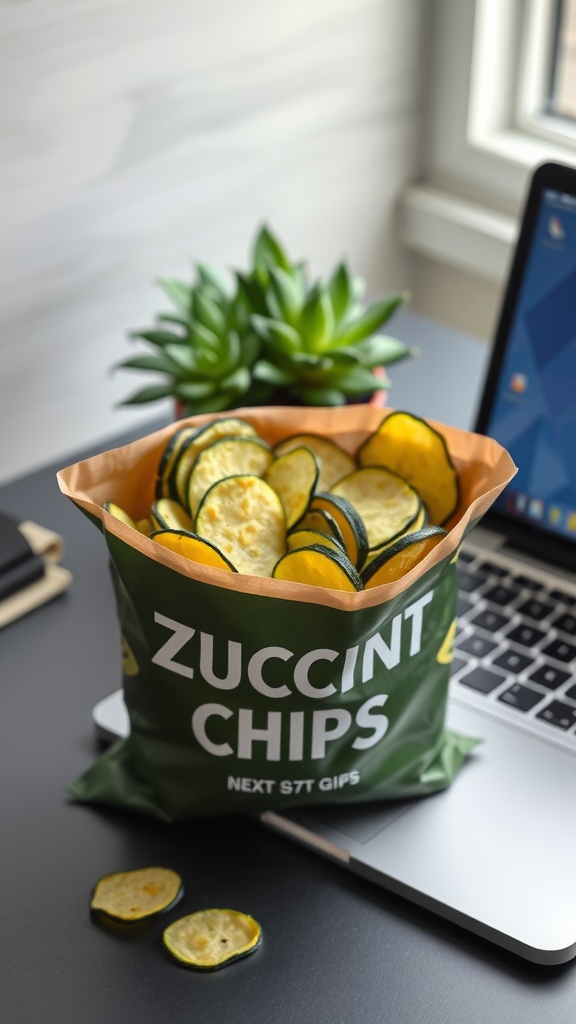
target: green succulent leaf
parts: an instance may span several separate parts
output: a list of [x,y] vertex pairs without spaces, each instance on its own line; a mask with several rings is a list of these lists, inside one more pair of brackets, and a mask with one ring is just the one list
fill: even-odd
[[153,371],[166,374],[171,375],[178,371],[178,367],[165,351],[157,355],[147,355],[131,358],[118,364],[117,368],[130,369],[144,371]]
[[286,270],[290,270],[290,262],[281,244],[265,224],[257,234],[252,251],[252,265],[260,277],[266,279],[270,267],[278,266]]
[[246,392],[250,385],[250,373],[245,367],[239,367],[231,374],[222,378],[219,384],[219,388],[236,395]]
[[190,315],[191,305],[192,286],[178,280],[165,278],[160,278],[158,283],[173,303],[177,310],[187,319]]
[[303,299],[303,293],[300,281],[297,276],[292,275],[280,267],[270,268],[270,285],[272,293],[276,301],[276,305],[281,316],[290,326],[297,328]]
[[209,353],[218,353],[220,346],[220,341],[217,335],[198,321],[194,321],[190,331],[192,345],[204,354]]
[[366,365],[373,366],[379,365],[384,366],[390,365],[414,354],[412,350],[403,342],[390,336],[375,335],[359,343],[357,349],[362,354],[362,360]]
[[352,297],[352,285],[348,269],[344,263],[340,263],[331,276],[328,286],[329,294],[336,325],[340,322],[348,310]]
[[196,354],[191,347],[183,345],[173,345],[166,348],[165,352],[180,371],[192,372],[196,366],[197,360]]
[[238,293],[237,304],[242,302],[249,318],[253,314],[259,314],[266,315],[267,309],[265,290],[254,274],[245,274],[240,272],[236,272],[236,278]]
[[336,388],[308,387],[303,388],[293,389],[303,403],[312,406],[339,406],[345,404],[346,400],[345,394]]
[[131,395],[126,399],[122,401],[121,405],[138,405],[156,401],[168,397],[173,396],[175,390],[174,385],[171,381],[165,384],[149,386],[141,389]]
[[192,305],[192,312],[193,316],[201,325],[209,330],[219,338],[226,332],[226,317],[217,304],[206,291],[196,290],[193,292]]
[[181,335],[171,331],[165,330],[157,330],[151,329],[131,332],[129,336],[133,339],[142,339],[160,348],[174,343],[178,343],[184,340]]
[[216,386],[213,381],[184,381],[177,384],[175,388],[175,392],[176,396],[186,401],[195,401],[206,398],[214,393]]
[[251,318],[251,323],[254,329],[264,341],[274,349],[286,354],[291,355],[299,352],[302,344],[300,336],[296,330],[288,324],[266,317],[256,315]]
[[189,318],[168,312],[162,312],[157,315],[157,320],[161,322],[171,322],[180,325],[185,328],[188,328]]
[[296,375],[288,370],[280,367],[266,360],[258,360],[253,369],[253,375],[255,379],[266,382],[278,387],[286,387],[296,382]]
[[387,386],[387,382],[376,378],[372,372],[366,368],[358,367],[339,375],[334,374],[327,377],[326,380],[327,384],[334,383],[345,394],[351,396],[360,396],[372,393],[377,390],[386,390]]
[[313,353],[323,352],[329,346],[334,330],[334,315],[328,290],[320,284],[316,284],[311,290],[302,309],[299,327],[306,351]]
[[231,296],[230,282],[226,274],[221,271],[217,268],[205,263],[197,263],[195,269],[200,283],[208,289],[216,293],[223,299],[229,300]]
[[359,315],[352,320],[347,319],[338,327],[332,343],[334,347],[355,344],[376,333],[380,328],[406,300],[406,293],[399,293],[372,304]]
[[262,348],[262,341],[253,330],[240,336],[240,349],[239,364],[250,368],[258,357]]

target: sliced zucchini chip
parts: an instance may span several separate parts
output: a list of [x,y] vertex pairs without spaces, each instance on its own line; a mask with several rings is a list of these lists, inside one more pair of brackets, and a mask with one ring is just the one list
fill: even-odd
[[201,970],[214,970],[255,952],[260,946],[262,939],[262,930],[259,924],[249,915],[231,909],[205,909],[185,916],[175,921],[164,930],[163,937],[164,946],[171,956],[182,965]]
[[163,529],[185,531],[190,533],[194,533],[194,523],[192,518],[179,502],[170,498],[161,498],[152,504],[150,512],[155,531]]
[[293,530],[287,534],[286,539],[287,550],[291,551],[297,548],[318,545],[329,548],[339,554],[343,553],[343,545],[333,537],[316,529],[302,528]]
[[234,475],[248,475],[263,476],[274,458],[270,447],[260,437],[245,437],[239,436],[218,439],[199,453],[189,477],[186,504],[192,515],[195,516],[203,496],[212,484],[221,479]]
[[363,443],[358,452],[358,461],[363,466],[384,466],[394,471],[415,487],[428,509],[431,524],[443,525],[456,511],[459,501],[459,484],[457,471],[452,463],[444,438],[424,420],[406,412],[393,412],[386,417],[376,432]]
[[407,534],[400,538],[365,567],[360,575],[365,589],[370,589],[379,585],[396,581],[405,575],[427,555],[446,536],[446,532],[443,528],[436,526],[428,526],[418,531]]
[[363,589],[362,581],[355,567],[343,552],[336,552],[322,545],[312,545],[308,547],[296,548],[286,553],[277,563],[272,573],[273,578],[331,589],[350,592],[356,592]]
[[232,563],[217,546],[208,540],[197,535],[183,531],[173,530],[160,530],[151,534],[151,539],[162,546],[184,557],[200,564],[226,570],[232,572],[238,571]]
[[252,575],[270,576],[274,566],[285,550],[285,517],[280,499],[271,486],[262,478],[252,475],[235,475],[216,482],[206,493],[200,505],[196,518],[196,531],[198,535],[212,542],[229,559],[239,572]]
[[112,873],[101,878],[96,885],[91,898],[90,909],[116,921],[135,922],[170,909],[180,900],[184,892],[183,881],[179,874],[171,869],[160,867],[146,867],[123,872]]
[[325,492],[320,492],[314,495],[310,506],[311,510],[319,510],[329,513],[337,523],[343,537],[346,553],[354,566],[359,567],[363,565],[369,549],[368,536],[366,528],[360,515],[348,499],[342,496]]
[[278,457],[300,446],[307,447],[316,457],[319,467],[319,476],[317,487],[319,491],[328,491],[336,481],[354,471],[357,466],[355,458],[334,442],[317,434],[309,433],[301,433],[284,439],[274,447],[274,453]]
[[428,517],[426,508],[421,501],[420,510],[415,521],[399,536],[379,547],[370,550],[366,558],[363,568],[364,568],[385,550],[390,547],[402,536],[420,530],[428,524]]
[[293,529],[306,529],[317,530],[322,533],[334,538],[343,550],[345,550],[345,544],[343,535],[341,530],[333,516],[325,510],[309,508],[303,517],[295,525]]
[[362,520],[367,530],[369,550],[378,548],[394,539],[415,523],[420,512],[422,503],[417,491],[397,474],[383,467],[367,467],[355,471],[335,484],[331,493],[347,499],[353,505]]
[[312,496],[316,487],[319,475],[319,467],[316,457],[308,447],[297,447],[278,456],[270,465],[264,475],[267,481],[277,493],[281,501],[285,512],[286,526],[289,530],[307,511]]
[[224,437],[257,436],[257,431],[247,422],[237,417],[226,417],[204,426],[195,432],[181,450],[178,458],[173,467],[172,474],[173,479],[172,486],[173,496],[186,506],[188,483],[191,471],[200,452],[217,440]]
[[189,426],[183,426],[176,431],[169,440],[164,449],[159,462],[155,493],[157,499],[176,496],[172,479],[173,469],[184,446],[199,430]]
[[145,517],[138,520],[134,523],[138,532],[148,537],[155,527],[150,517]]
[[137,523],[124,509],[114,502],[110,501],[106,501],[103,506],[106,512],[107,512],[122,522],[126,525],[131,527],[136,530],[138,529]]

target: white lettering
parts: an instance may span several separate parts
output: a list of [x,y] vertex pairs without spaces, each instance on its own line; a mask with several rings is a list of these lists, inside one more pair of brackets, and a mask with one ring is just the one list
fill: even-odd
[[214,637],[201,631],[200,638],[200,672],[206,682],[218,689],[225,690],[234,689],[240,683],[242,668],[242,647],[239,642],[228,640],[228,668],[227,675],[223,678],[216,676],[213,667]]
[[[321,759],[325,757],[327,741],[333,741],[343,736],[349,729],[352,719],[351,714],[344,709],[315,710],[312,715],[312,738],[311,759]],[[327,727],[330,721],[335,723],[332,728]]]
[[253,726],[253,714],[252,709],[239,709],[238,738],[238,758],[251,760],[252,756],[252,744],[254,740],[266,742],[266,761],[280,761],[282,712],[267,712],[267,727],[263,729],[258,729]]
[[399,664],[401,651],[401,627],[402,615],[398,614],[392,621],[391,628],[391,641],[389,647],[379,633],[368,639],[364,650],[362,670],[362,683],[369,681],[374,677],[374,655],[377,654],[387,669],[391,669]]
[[377,714],[371,714],[372,709],[376,707],[383,707],[389,696],[385,694],[378,694],[367,700],[359,709],[356,715],[356,725],[362,728],[372,729],[372,735],[367,737],[358,737],[353,741],[352,746],[355,749],[368,749],[377,743],[386,733],[390,722],[386,716]]
[[304,723],[304,711],[295,711],[290,713],[289,755],[289,761],[298,761],[303,759]]
[[338,656],[338,652],[330,649],[318,649],[307,653],[300,658],[294,670],[294,682],[297,688],[303,695],[317,699],[321,699],[335,694],[337,691],[332,683],[320,688],[313,687],[309,681],[308,676],[309,669],[313,663],[319,660],[326,660],[330,662],[334,661]]
[[341,692],[345,692],[353,688],[354,684],[354,672],[357,660],[359,649],[358,645],[346,651],[344,668],[342,675],[342,681]]
[[184,625],[155,611],[154,619],[158,624],[172,630],[173,634],[152,658],[152,662],[170,671],[188,678],[193,678],[193,669],[173,660],[175,656],[195,634],[195,629]]
[[417,654],[421,648],[421,643],[423,619],[423,608],[432,601],[433,591],[430,591],[403,611],[405,619],[412,618],[411,643],[409,652],[410,656]]
[[247,671],[249,680],[254,688],[259,692],[265,696],[275,698],[281,698],[290,695],[290,689],[285,685],[273,687],[266,683],[262,676],[262,668],[266,661],[272,658],[278,658],[284,661],[288,661],[294,653],[285,648],[272,646],[263,649],[257,652],[252,657],[249,662]]
[[206,732],[206,724],[209,717],[214,715],[219,716],[225,719],[229,719],[233,714],[231,710],[219,704],[208,703],[197,708],[194,712],[192,718],[192,730],[196,739],[207,752],[216,756],[228,756],[234,752],[232,747],[227,743],[216,744],[209,739]]

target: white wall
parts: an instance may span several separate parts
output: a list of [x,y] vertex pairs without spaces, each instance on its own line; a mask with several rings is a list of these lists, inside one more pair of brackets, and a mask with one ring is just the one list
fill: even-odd
[[109,372],[111,366],[132,352],[125,332],[150,322],[162,299],[153,279],[162,275],[186,276],[194,259],[244,266],[256,224],[267,219],[295,257],[307,257],[314,272],[325,272],[344,255],[376,295],[410,283],[410,262],[397,245],[394,229],[395,202],[404,184],[418,175],[422,0],[210,0],[4,0],[0,13],[0,477],[7,479],[51,459],[64,461],[77,447],[161,414],[162,406],[118,410],[117,403],[141,381],[134,374]]

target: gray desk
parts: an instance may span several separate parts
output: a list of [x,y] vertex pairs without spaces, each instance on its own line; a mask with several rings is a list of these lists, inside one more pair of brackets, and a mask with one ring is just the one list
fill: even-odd
[[[119,683],[119,644],[103,541],[95,529],[57,492],[53,466],[0,488],[0,508],[23,517],[34,517],[63,533],[67,546],[66,564],[75,575],[71,593],[0,632],[0,778],[2,821],[0,837],[0,1019],[8,1024],[164,1024],[192,1021],[204,1024],[384,1024],[544,1024],[572,1024],[576,1018],[576,964],[539,970],[383,891],[247,820],[225,819],[167,826],[145,819],[73,805],[66,799],[65,786],[93,761],[98,749],[91,726],[91,707]],[[132,934],[105,932],[91,921],[87,904],[94,881],[105,872],[154,863],[171,866],[183,874],[189,891],[182,912],[209,905],[233,906],[250,912],[264,925],[265,943],[257,955],[214,974],[202,975],[172,965],[160,946],[162,919]],[[469,426],[487,353],[484,345],[407,314],[398,320],[398,332],[422,349],[420,360],[395,368],[391,404],[462,426]]]

